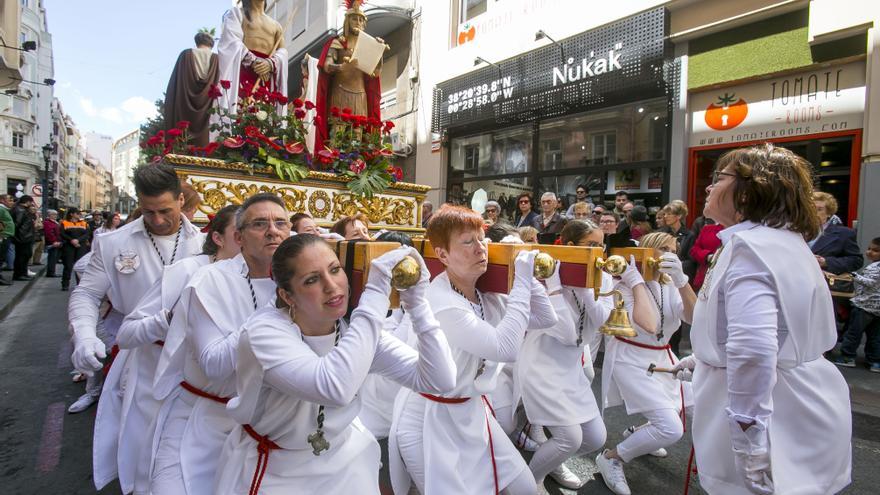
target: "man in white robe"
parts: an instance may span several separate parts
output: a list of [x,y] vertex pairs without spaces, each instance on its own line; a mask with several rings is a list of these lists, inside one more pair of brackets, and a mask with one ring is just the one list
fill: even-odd
[[[134,174],[134,183],[143,216],[130,224],[101,236],[100,241],[95,244],[90,262],[82,280],[71,295],[68,309],[74,344],[74,351],[71,359],[75,368],[87,374],[101,370],[107,349],[96,333],[100,303],[107,294],[120,320],[134,308],[141,297],[161,275],[164,266],[199,252],[202,241],[201,233],[180,213],[184,202],[179,179],[171,165],[157,164],[139,167]],[[152,376],[161,346],[152,344],[119,355],[106,380],[104,399],[99,404],[95,427],[93,451],[94,483],[99,490],[118,475],[124,493],[141,493],[135,487],[146,430],[159,405],[152,398]]]

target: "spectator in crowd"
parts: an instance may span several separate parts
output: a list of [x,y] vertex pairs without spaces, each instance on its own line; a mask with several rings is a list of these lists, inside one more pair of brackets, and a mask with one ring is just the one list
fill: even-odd
[[52,208],[47,211],[47,218],[43,220],[43,228],[45,243],[47,250],[47,259],[46,278],[57,278],[56,269],[61,256],[63,241],[61,237],[61,227],[57,220],[58,218],[58,212]]
[[570,219],[585,220],[591,220],[590,205],[587,203],[580,202],[582,203],[575,203],[570,211],[573,213]]
[[12,271],[14,262],[14,247],[12,243],[12,238],[14,234],[14,222],[11,216],[11,210],[15,203],[13,196],[6,194],[0,194],[0,210],[3,210],[9,217],[9,233],[0,247],[0,265],[5,265],[4,271]]
[[635,207],[634,203],[628,201],[622,208],[623,212],[620,216],[620,222],[618,226],[618,233],[625,233],[626,238],[631,238],[631,232],[630,234],[631,224],[631,220],[630,216],[633,208]]
[[656,212],[655,219],[655,230],[661,231],[665,226],[665,222],[664,220],[667,214],[667,207],[663,207]]
[[290,221],[292,225],[291,227],[291,231],[297,234],[308,234],[319,235],[320,232],[316,223],[310,215],[306,213],[297,213],[291,216]]
[[33,247],[36,234],[35,221],[36,221],[35,208],[35,204],[33,198],[28,195],[22,195],[18,200],[12,209],[11,213],[15,227],[15,233],[13,237],[13,242],[15,249],[15,256],[13,268],[13,280],[20,281],[26,281],[32,278],[28,272],[28,266],[33,254]]
[[822,270],[835,274],[849,273],[858,270],[863,264],[862,254],[856,241],[856,231],[842,225],[836,225],[830,221],[831,216],[836,214],[838,206],[836,199],[830,194],[823,192],[813,192],[813,198],[822,228],[818,237],[809,242],[812,251]]
[[631,201],[629,201],[628,193],[625,191],[618,191],[615,195],[615,205],[614,212],[617,213],[620,218],[623,219],[625,213],[624,206]]
[[488,225],[493,225],[502,221],[499,216],[501,211],[500,205],[497,201],[491,200],[486,203],[485,208],[484,215],[484,219]]
[[366,223],[366,217],[361,214],[351,216],[343,217],[332,226],[331,231],[343,237],[347,240],[371,240],[368,229],[368,223]]
[[184,204],[180,211],[187,217],[188,220],[192,221],[196,214],[201,203],[201,198],[199,195],[191,185],[185,182],[181,181],[181,191],[184,196]]
[[606,249],[629,247],[635,247],[637,244],[628,236],[628,232],[619,232],[618,227],[620,220],[617,214],[612,210],[602,213],[598,224],[605,235],[604,242]]
[[853,308],[849,316],[849,326],[844,334],[839,357],[834,360],[835,364],[846,367],[854,367],[858,347],[861,342],[863,334],[867,334],[865,346],[865,357],[868,362],[870,371],[880,373],[880,237],[871,240],[865,255],[870,264],[853,274],[855,294],[851,300]]
[[559,202],[555,193],[548,191],[541,196],[541,203],[542,215],[534,226],[538,231],[538,240],[543,244],[553,244],[558,237],[566,222],[565,218],[557,212],[559,206]]
[[[11,245],[11,240],[15,232],[15,224],[9,211],[10,197],[8,194],[0,194],[0,265],[3,265],[7,257],[8,251]],[[11,281],[6,279],[0,273],[0,285],[12,285]]]
[[427,228],[427,225],[430,219],[433,214],[433,205],[430,201],[426,200],[422,202],[422,228]]
[[580,204],[584,204],[588,205],[588,211],[591,207],[588,196],[588,188],[582,184],[577,186],[576,191],[576,198],[575,202],[571,204],[567,210],[565,217],[568,219],[575,219],[575,213],[574,209],[576,205]]
[[45,249],[43,219],[40,212],[36,209],[36,205],[34,205],[34,212],[35,218],[34,222],[35,232],[35,239],[33,247],[33,255],[30,264],[38,266],[43,264],[42,261],[42,255]]
[[61,235],[63,242],[62,260],[64,265],[61,284],[62,284],[61,290],[66,292],[69,288],[70,280],[73,273],[73,267],[77,260],[78,260],[89,251],[89,243],[90,231],[87,223],[82,219],[80,211],[76,208],[70,207],[67,212],[64,219],[61,224]]
[[94,235],[103,234],[114,230],[120,227],[122,223],[121,220],[121,216],[117,211],[116,213],[107,211],[103,213],[103,220],[101,225],[94,233]]
[[711,265],[718,249],[721,245],[721,242],[717,235],[724,227],[710,219],[706,219],[706,224],[700,231],[693,246],[689,251],[689,255],[697,264],[697,270],[692,283],[694,289],[697,293],[702,286],[709,266]]
[[538,243],[538,232],[536,228],[531,226],[525,226],[517,229],[520,239],[525,243]]
[[515,217],[514,226],[518,228],[530,226],[534,227],[539,215],[532,210],[532,198],[530,193],[522,193],[517,198],[517,206],[519,210],[519,214]]
[[663,224],[658,230],[673,235],[681,247],[682,242],[692,233],[685,227],[685,221],[687,217],[688,211],[686,204],[680,200],[674,200],[667,205],[663,209],[664,214],[663,219]]
[[600,217],[604,214],[606,210],[603,205],[595,205],[592,209],[592,215],[591,219],[595,225],[599,225]]
[[495,243],[502,242],[502,240],[509,236],[514,236],[519,237],[518,230],[506,223],[499,222],[489,226],[486,232],[486,238]]
[[633,207],[629,215],[630,231],[630,238],[637,241],[643,236],[653,231],[650,224],[647,210],[643,205]]
[[92,212],[87,214],[85,218],[90,232],[90,236],[93,236],[96,231],[102,226],[103,222],[103,216],[100,210],[93,210]]

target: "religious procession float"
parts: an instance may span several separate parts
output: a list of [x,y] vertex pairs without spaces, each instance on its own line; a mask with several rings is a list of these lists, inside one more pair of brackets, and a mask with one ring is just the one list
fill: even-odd
[[141,148],[147,161],[164,161],[175,166],[181,178],[201,196],[202,203],[194,221],[205,224],[212,214],[227,204],[239,204],[249,196],[263,191],[280,195],[291,213],[305,212],[326,228],[344,216],[363,214],[369,219],[370,228],[422,232],[421,205],[430,187],[402,182],[403,171],[394,165],[392,148],[388,138],[394,123],[381,120],[379,107],[381,55],[387,48],[383,41],[365,33],[366,19],[359,0],[347,0],[342,34],[329,40],[308,79],[315,79],[316,84],[302,84],[311,90],[295,98],[288,96],[287,81],[288,58],[281,25],[263,13],[263,2],[245,2],[225,14],[217,53],[213,53],[213,36],[203,31],[196,36],[196,47],[182,51],[165,91],[164,128],[142,141]]

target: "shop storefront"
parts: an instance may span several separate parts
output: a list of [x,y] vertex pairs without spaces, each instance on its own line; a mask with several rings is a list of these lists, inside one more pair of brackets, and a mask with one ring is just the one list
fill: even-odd
[[816,179],[816,188],[834,195],[839,204],[837,215],[848,225],[852,225],[857,217],[862,130],[865,95],[865,62],[858,61],[833,65],[740,85],[690,94],[689,103],[692,130],[689,140],[689,207],[693,219],[702,210],[711,173],[718,158],[727,150],[768,141],[788,148],[812,163]]
[[514,217],[516,195],[526,191],[537,196],[546,191],[556,192],[566,206],[573,201],[577,185],[586,185],[595,201],[613,203],[614,194],[622,189],[651,208],[663,205],[668,177],[670,145],[670,110],[679,73],[672,57],[672,47],[665,36],[668,30],[668,12],[658,7],[504,61],[486,65],[460,77],[438,84],[434,94],[433,130],[443,134],[447,143],[447,201],[469,205],[471,195],[480,188],[500,203],[507,217]]

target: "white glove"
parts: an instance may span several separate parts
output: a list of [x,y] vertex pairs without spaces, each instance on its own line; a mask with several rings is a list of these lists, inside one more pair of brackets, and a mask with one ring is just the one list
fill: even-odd
[[418,306],[427,303],[426,294],[430,281],[430,273],[421,255],[412,247],[406,246],[409,250],[408,254],[418,262],[421,267],[421,273],[419,281],[414,285],[404,290],[399,292],[401,303],[406,311],[411,311]]
[[634,256],[630,256],[630,262],[624,272],[621,276],[621,280],[627,287],[631,289],[640,284],[645,283],[643,276],[639,271]]
[[323,233],[317,234],[321,237],[325,239],[331,240],[335,240],[342,241],[346,239],[341,235],[333,232],[326,232],[328,233]]
[[694,355],[690,355],[680,360],[672,369],[673,370],[675,378],[681,381],[691,382],[692,380],[693,371],[696,365],[696,359]]
[[744,432],[739,422],[732,417],[728,418],[733,449],[736,471],[742,477],[745,487],[753,493],[760,495],[769,495],[774,493],[774,487],[770,462],[768,435],[765,427],[759,422],[748,427]]
[[80,338],[74,336],[74,351],[71,357],[71,361],[75,369],[88,376],[92,376],[94,372],[100,370],[103,366],[100,360],[106,358],[106,346],[101,340],[95,337],[91,336]]
[[659,271],[670,276],[676,288],[682,288],[688,284],[688,277],[684,274],[681,260],[673,253],[665,253],[660,258],[660,262]]
[[374,289],[388,296],[390,294],[392,271],[395,266],[405,257],[413,254],[418,255],[417,251],[413,248],[408,246],[401,246],[391,251],[387,252],[371,261],[368,279],[366,286],[368,288]]
[[514,286],[518,283],[530,289],[534,278],[534,258],[540,252],[536,250],[532,250],[530,251],[520,251],[515,258],[514,267]]
[[557,261],[555,265],[554,271],[552,275],[544,281],[546,285],[547,294],[553,294],[557,292],[561,292],[563,287],[561,283],[560,273],[559,272],[561,263]]

